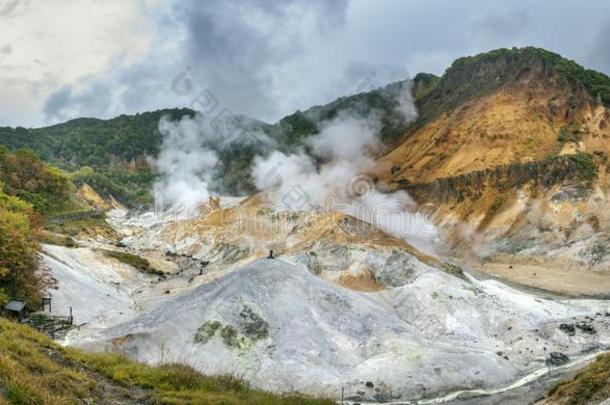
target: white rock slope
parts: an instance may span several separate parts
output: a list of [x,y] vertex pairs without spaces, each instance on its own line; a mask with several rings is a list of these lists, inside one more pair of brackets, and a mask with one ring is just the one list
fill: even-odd
[[[610,346],[608,320],[609,304],[602,301],[555,301],[542,299],[516,291],[494,281],[463,280],[434,269],[421,272],[406,280],[406,284],[377,292],[360,292],[347,289],[313,275],[302,265],[293,265],[281,260],[259,260],[243,268],[169,299],[154,309],[134,319],[107,329],[72,336],[71,343],[96,349],[116,348],[143,362],[184,361],[207,373],[227,372],[240,375],[260,387],[280,391],[297,391],[338,397],[342,385],[351,399],[385,401],[435,396],[462,389],[502,387],[544,366],[544,360],[550,352],[560,351],[575,359],[585,351]],[[595,330],[593,334],[577,328],[573,334],[560,330],[559,324],[584,322]]]

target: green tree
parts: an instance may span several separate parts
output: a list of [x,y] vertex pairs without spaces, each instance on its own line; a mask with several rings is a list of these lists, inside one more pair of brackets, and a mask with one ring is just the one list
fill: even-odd
[[8,195],[1,191],[0,184],[0,300],[5,300],[10,296],[16,296],[24,298],[28,298],[29,302],[34,303],[38,300],[42,284],[36,274],[38,264],[37,255],[38,244],[32,238],[32,226],[35,222],[36,215],[30,205],[16,197]]

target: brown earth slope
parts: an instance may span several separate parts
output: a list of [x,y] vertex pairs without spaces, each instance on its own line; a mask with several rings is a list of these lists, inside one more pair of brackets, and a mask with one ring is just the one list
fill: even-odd
[[579,78],[568,75],[560,65],[570,62],[551,53],[535,48],[500,50],[472,57],[458,59],[429,90],[417,85],[418,76],[414,90],[421,118],[408,130],[401,144],[379,160],[384,170],[379,171],[381,178],[386,181],[428,182],[443,177],[449,177],[507,164],[539,161],[553,156],[581,151],[606,154],[610,152],[610,111],[599,93],[595,94]]
[[[405,132],[401,142],[379,159],[375,176],[388,190],[405,189],[420,203],[432,205],[433,218],[443,231],[445,252],[457,255],[477,269],[508,280],[574,295],[610,295],[610,209],[608,155],[610,151],[610,78],[600,73],[585,69],[557,55],[538,48],[502,49],[456,60],[441,78],[422,74],[415,77],[413,91],[420,116]],[[553,268],[573,274],[573,280],[554,282]],[[487,262],[498,263],[515,271],[492,272]],[[550,271],[548,279],[543,276],[547,271],[529,273],[531,266],[539,266]]]

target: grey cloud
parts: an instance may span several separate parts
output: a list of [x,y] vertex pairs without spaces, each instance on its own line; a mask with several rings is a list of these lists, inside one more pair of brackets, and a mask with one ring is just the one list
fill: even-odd
[[518,36],[523,33],[529,22],[530,18],[530,13],[528,9],[523,8],[504,14],[494,14],[486,15],[476,23],[474,29],[481,35],[496,37],[511,37]]
[[[200,91],[208,89],[219,99],[222,106],[236,113],[244,113],[261,118],[278,116],[278,108],[272,89],[275,84],[275,70],[287,61],[298,57],[304,53],[303,44],[309,39],[298,28],[298,16],[294,12],[299,9],[315,14],[315,23],[320,32],[328,33],[337,28],[343,19],[347,4],[346,0],[328,1],[291,0],[286,2],[277,2],[260,0],[248,1],[243,0],[229,3],[191,0],[185,3],[176,3],[171,12],[160,16],[158,20],[167,35],[171,38],[171,30],[182,29],[186,39],[177,34],[174,45],[180,50],[173,60],[169,60],[163,55],[152,52],[148,57],[136,64],[117,69],[104,77],[91,78],[84,82],[83,89],[77,94],[65,88],[59,89],[48,98],[43,112],[47,120],[56,121],[75,114],[91,114],[103,117],[121,113],[176,106],[189,106]],[[195,85],[195,90],[187,96],[178,97],[169,90],[175,75],[189,66],[189,78]]]
[[[535,45],[557,52],[586,66],[610,73],[610,38],[610,3],[600,0],[593,0],[584,8],[568,0],[489,2],[478,0],[468,2],[393,0],[378,2],[363,0],[322,1],[290,0],[283,2],[260,0],[224,2],[191,0],[176,2],[156,17],[157,42],[147,56],[135,64],[127,65],[118,60],[113,71],[57,90],[47,101],[43,112],[49,121],[84,115],[104,117],[159,108],[188,106],[201,91],[208,89],[220,103],[221,108],[271,122],[295,110],[330,101],[339,96],[404,79],[421,71],[440,74],[455,58],[500,47]],[[187,67],[195,90],[184,97],[171,92],[172,79]],[[162,45],[170,41],[175,54],[166,55]]]
[[7,16],[14,12],[20,2],[19,0],[2,0],[4,1],[0,1],[0,16]]
[[112,99],[112,94],[107,82],[101,81],[91,81],[84,88],[77,91],[71,86],[65,86],[52,93],[45,102],[43,109],[43,113],[48,122],[54,122],[83,116],[90,117],[106,116],[105,112],[110,110]]
[[610,19],[605,21],[604,25],[599,30],[597,37],[592,46],[587,59],[590,61],[591,65],[590,67],[598,69],[610,75]]
[[368,78],[374,79],[374,81],[378,82],[378,87],[383,86],[391,82],[402,80],[410,77],[410,72],[401,66],[379,63],[373,63],[365,61],[353,61],[346,66],[344,70],[345,77],[352,83],[357,83]]
[[265,118],[277,114],[277,105],[271,90],[275,84],[275,70],[283,64],[302,55],[308,33],[300,31],[301,25],[299,20],[302,16],[295,14],[298,10],[305,12],[313,12],[316,17],[316,25],[320,32],[328,33],[339,26],[343,20],[347,5],[347,1],[316,1],[294,0],[283,2],[266,1],[262,0],[242,1],[227,3],[191,2],[189,6],[181,10],[184,14],[189,37],[186,46],[187,58],[205,87],[211,88],[220,99],[232,109]]
[[70,86],[66,86],[52,93],[47,99],[43,108],[43,113],[49,118],[57,118],[60,114],[63,109],[68,105],[71,100],[72,90]]

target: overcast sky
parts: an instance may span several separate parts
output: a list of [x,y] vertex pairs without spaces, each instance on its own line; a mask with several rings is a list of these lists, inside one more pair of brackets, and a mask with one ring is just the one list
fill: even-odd
[[0,0],[0,125],[41,126],[81,116],[105,117],[175,106],[223,109],[272,122],[293,111],[329,101],[339,96],[412,76],[421,71],[441,74],[455,58],[500,47],[535,45],[557,52],[591,68],[610,74],[610,2],[605,0],[574,1],[562,0],[513,0],[495,1],[473,0],[236,0],[232,1],[182,0]]

